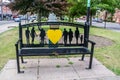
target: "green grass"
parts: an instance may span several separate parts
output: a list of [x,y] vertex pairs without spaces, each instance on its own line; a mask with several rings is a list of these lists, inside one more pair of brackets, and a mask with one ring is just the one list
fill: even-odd
[[[93,27],[92,29],[91,27],[90,33],[91,35],[95,35],[105,37],[112,40],[113,42],[114,40],[114,44],[110,46],[106,47],[99,48],[95,48],[95,57],[103,64],[108,68],[118,75],[120,75],[120,66],[119,61],[120,63],[120,57],[119,59],[120,55],[120,33],[107,30]],[[9,59],[15,59],[15,46],[14,46],[16,41],[18,40],[18,29],[17,28],[10,30],[1,34],[0,35],[0,71]],[[83,31],[82,29],[81,32]],[[68,27],[67,29],[69,29]],[[67,57],[66,55],[65,57]]]
[[73,64],[74,64],[74,63],[70,61],[70,62],[67,63],[71,65]]
[[0,35],[0,69],[4,67],[2,66],[7,63],[6,62],[10,59],[16,58],[15,57],[15,45],[14,47],[16,40],[17,42],[18,36],[17,37],[18,33],[18,30],[16,29],[12,30],[10,30],[1,34]]
[[120,55],[120,33],[119,32],[115,32],[103,29],[95,28],[91,28],[91,34],[100,36],[108,38],[114,41],[114,44],[113,45],[108,47],[96,48],[95,51],[95,57],[101,62],[108,68],[114,72],[118,75],[120,75],[120,57],[119,59]]
[[56,68],[60,68],[61,66],[60,65],[56,65]]

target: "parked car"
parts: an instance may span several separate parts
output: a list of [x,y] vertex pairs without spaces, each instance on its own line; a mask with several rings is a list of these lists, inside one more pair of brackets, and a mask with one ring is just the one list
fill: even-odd
[[14,19],[15,22],[20,22],[22,20],[18,17],[17,17],[15,18]]
[[30,17],[28,18],[29,22],[34,22],[36,19],[36,17],[32,16],[34,17]]
[[96,22],[102,23],[104,21],[102,19],[98,19]]
[[91,20],[94,22],[97,22],[102,23],[104,21],[102,19],[96,18]]

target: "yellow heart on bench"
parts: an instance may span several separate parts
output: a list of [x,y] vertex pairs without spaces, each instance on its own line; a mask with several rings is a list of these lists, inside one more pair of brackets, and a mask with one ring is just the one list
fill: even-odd
[[51,29],[47,31],[47,36],[50,41],[54,44],[55,44],[59,41],[62,36],[62,31],[58,29],[54,30],[51,30]]

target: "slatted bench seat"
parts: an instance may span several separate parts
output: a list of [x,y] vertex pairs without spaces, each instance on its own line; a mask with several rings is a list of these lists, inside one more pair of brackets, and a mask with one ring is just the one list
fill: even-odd
[[80,48],[78,47],[74,48],[68,47],[64,47],[66,48],[24,48],[20,49],[19,55],[24,56],[39,56],[37,55],[44,56],[49,56],[54,54],[55,53],[59,55],[68,55],[81,54],[91,54],[91,53],[88,49],[84,47]]

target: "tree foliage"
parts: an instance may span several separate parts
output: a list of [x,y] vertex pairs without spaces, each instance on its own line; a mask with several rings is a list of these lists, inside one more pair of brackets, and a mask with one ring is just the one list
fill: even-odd
[[[38,13],[42,16],[46,16],[47,15],[51,12],[56,13],[54,14],[59,15],[66,14],[66,12],[68,16],[72,18],[76,17],[80,17],[82,15],[86,15],[87,11],[87,0],[14,0],[14,2],[13,2],[8,5],[12,10],[12,11],[16,11],[20,13],[25,14],[28,12],[31,12],[31,14],[34,13]],[[115,8],[119,8],[120,10],[120,0],[91,0],[90,14],[91,16],[95,15],[95,14],[98,9],[102,10],[106,10],[110,13],[113,14],[115,9]]]
[[[97,10],[98,10],[98,9],[102,11],[102,10],[106,10],[110,13],[113,14],[116,7],[120,8],[120,0],[91,0],[90,15],[91,16],[95,15]],[[87,0],[67,0],[73,4],[74,5],[70,8],[69,9],[69,15],[74,18],[74,17],[78,16],[77,17],[82,15],[86,15],[87,11]]]
[[65,14],[67,10],[67,6],[70,4],[66,2],[68,1],[66,0],[15,0],[9,4],[8,5],[12,11],[16,11],[21,14],[26,14],[28,12],[35,13],[39,13],[43,15],[46,13],[52,12],[58,15],[60,15]]
[[120,8],[120,0],[114,0],[116,1],[116,5],[119,10]]
[[82,1],[77,0],[75,1],[71,2],[73,1],[69,1],[72,3],[72,7],[70,7],[69,12],[70,17],[77,17],[81,15],[84,15],[86,11],[86,4],[85,6],[86,3],[85,2],[87,1],[83,0],[84,1],[80,0]]

